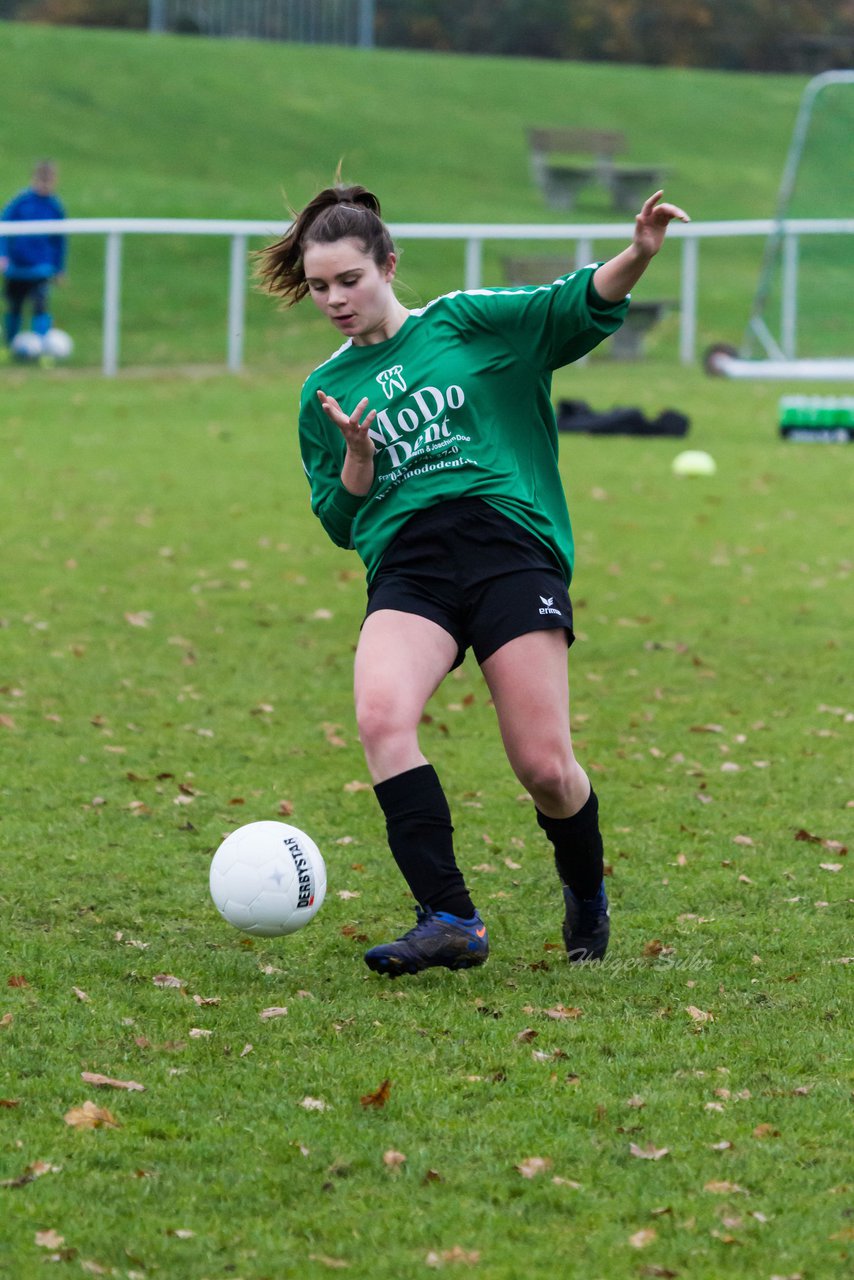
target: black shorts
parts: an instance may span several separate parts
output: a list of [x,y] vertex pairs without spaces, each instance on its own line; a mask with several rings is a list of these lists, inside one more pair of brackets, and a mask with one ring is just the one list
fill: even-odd
[[4,293],[10,309],[14,314],[19,314],[28,298],[35,313],[40,315],[46,311],[48,302],[48,293],[51,282],[50,278],[28,279],[11,278],[7,276],[4,281]]
[[565,629],[568,646],[573,643],[572,610],[564,574],[548,547],[522,526],[480,499],[464,498],[441,503],[411,517],[387,549],[369,586],[366,616],[383,608],[413,613],[438,623],[459,645],[454,667],[461,664],[470,645],[479,665],[510,640],[536,630]]

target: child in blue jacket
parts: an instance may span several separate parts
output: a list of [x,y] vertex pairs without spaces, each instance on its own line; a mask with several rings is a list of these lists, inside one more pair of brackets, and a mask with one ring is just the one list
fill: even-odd
[[[4,319],[6,343],[10,346],[21,327],[23,307],[28,302],[32,309],[32,330],[41,337],[52,328],[52,318],[49,312],[49,290],[52,282],[60,280],[64,272],[66,253],[66,236],[52,233],[42,235],[0,236],[0,270],[4,277],[4,290],[7,308]],[[2,222],[64,219],[64,207],[54,193],[57,180],[56,166],[46,161],[37,165],[33,173],[31,186],[16,196],[0,214]]]

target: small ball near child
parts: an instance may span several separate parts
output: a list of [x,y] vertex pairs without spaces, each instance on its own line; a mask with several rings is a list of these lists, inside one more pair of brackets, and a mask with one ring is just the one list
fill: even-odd
[[672,470],[675,475],[684,476],[710,476],[716,474],[717,466],[715,460],[709,453],[697,450],[688,450],[680,453],[673,459]]

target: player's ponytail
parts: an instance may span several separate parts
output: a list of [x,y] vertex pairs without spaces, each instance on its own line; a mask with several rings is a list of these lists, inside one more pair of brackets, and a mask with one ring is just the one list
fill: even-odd
[[269,292],[283,298],[292,306],[308,293],[303,264],[304,251],[309,243],[333,243],[348,237],[358,240],[368,255],[380,266],[384,266],[395,249],[390,233],[382,220],[380,202],[374,194],[362,186],[335,185],[321,191],[299,212],[294,212],[294,221],[283,237],[259,253],[259,276],[263,287]]

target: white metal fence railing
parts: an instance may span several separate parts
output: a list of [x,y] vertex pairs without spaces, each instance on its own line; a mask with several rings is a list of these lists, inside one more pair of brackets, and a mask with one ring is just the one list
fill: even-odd
[[[102,371],[106,376],[116,375],[119,365],[122,266],[122,244],[127,235],[197,235],[227,237],[230,241],[229,290],[227,316],[227,366],[232,372],[242,369],[249,238],[260,238],[269,241],[282,235],[289,224],[273,221],[118,218],[70,219],[58,221],[0,223],[0,237],[34,234],[99,235],[106,237],[103,316]],[[854,218],[696,222],[671,224],[668,237],[681,242],[679,358],[684,365],[696,361],[700,243],[706,239],[782,235],[785,245],[781,291],[782,356],[795,357],[798,299],[798,245],[802,236],[854,235]],[[575,266],[594,261],[596,241],[629,241],[633,228],[626,224],[496,224],[390,223],[391,234],[401,243],[413,240],[455,240],[464,247],[464,287],[469,290],[482,286],[483,243],[502,241],[560,241],[575,245]]]

